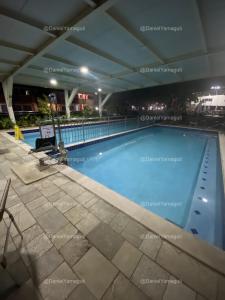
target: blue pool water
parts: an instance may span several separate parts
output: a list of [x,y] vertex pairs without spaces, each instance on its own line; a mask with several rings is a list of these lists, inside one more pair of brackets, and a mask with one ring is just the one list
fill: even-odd
[[[105,123],[101,124],[92,125],[85,125],[84,127],[80,126],[67,126],[62,129],[62,138],[65,144],[70,144],[88,140],[112,134],[118,133],[122,131],[130,130],[145,126],[149,124],[149,122],[142,122],[132,119],[111,122],[110,124]],[[31,132],[27,131],[23,132],[24,134],[24,142],[28,144],[34,148],[36,139],[41,137],[38,129]],[[58,139],[58,132],[57,137]]]
[[[147,209],[210,242],[223,248],[222,213],[222,184],[221,179],[217,135],[191,130],[170,128],[157,126],[87,146],[69,151],[69,165],[75,169],[134,201]],[[206,233],[210,227],[210,234]],[[207,170],[207,174],[202,173]],[[206,222],[210,225],[205,226]],[[208,164],[207,168],[203,168]],[[202,179],[204,174],[204,181]]]

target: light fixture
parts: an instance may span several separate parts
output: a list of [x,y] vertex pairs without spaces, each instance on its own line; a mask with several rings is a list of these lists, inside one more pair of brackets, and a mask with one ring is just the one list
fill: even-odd
[[102,92],[102,89],[100,88],[98,88],[98,92]]
[[87,67],[83,66],[80,68],[80,72],[84,74],[85,74],[89,73],[89,69]]
[[100,109],[96,106],[95,109],[97,111]]
[[99,93],[96,92],[93,94],[97,95]]
[[202,198],[202,201],[206,203],[209,201],[205,198]]
[[53,78],[51,79],[50,80],[50,84],[54,86],[57,86],[58,84],[57,80]]

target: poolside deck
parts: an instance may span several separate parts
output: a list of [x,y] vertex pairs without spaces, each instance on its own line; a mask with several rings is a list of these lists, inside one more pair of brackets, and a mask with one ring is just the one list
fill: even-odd
[[[20,239],[12,227],[8,258],[9,265],[7,271],[0,268],[0,293],[14,286],[10,275],[22,285],[19,289],[14,289],[5,299],[51,299],[88,300],[95,299],[110,300],[173,299],[188,299],[192,300],[213,299],[221,300],[225,298],[225,266],[218,271],[197,259],[187,253],[153,232],[135,219],[99,197],[99,193],[85,189],[85,184],[79,184],[66,176],[67,170],[61,166],[58,173],[29,185],[24,185],[11,169],[13,162],[22,163],[35,159],[34,155],[28,155],[24,149],[0,133],[0,148],[7,148],[10,152],[0,155],[0,191],[3,187],[6,178],[12,177],[12,184],[7,204],[10,210],[14,215],[24,236],[24,241],[20,245]],[[0,225],[0,244],[2,248],[6,227],[2,221]]]

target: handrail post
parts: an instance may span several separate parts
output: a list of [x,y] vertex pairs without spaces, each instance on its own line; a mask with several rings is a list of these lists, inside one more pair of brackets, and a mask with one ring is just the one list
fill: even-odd
[[84,143],[85,141],[85,137],[84,124],[84,117],[82,120],[82,126],[83,138]]

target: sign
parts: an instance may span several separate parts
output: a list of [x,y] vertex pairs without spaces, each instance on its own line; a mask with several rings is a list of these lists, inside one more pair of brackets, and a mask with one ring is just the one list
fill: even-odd
[[88,94],[78,93],[78,99],[84,100],[88,100]]
[[44,126],[40,126],[40,131],[42,139],[43,138],[47,138],[54,137],[54,129],[52,125],[46,125]]

